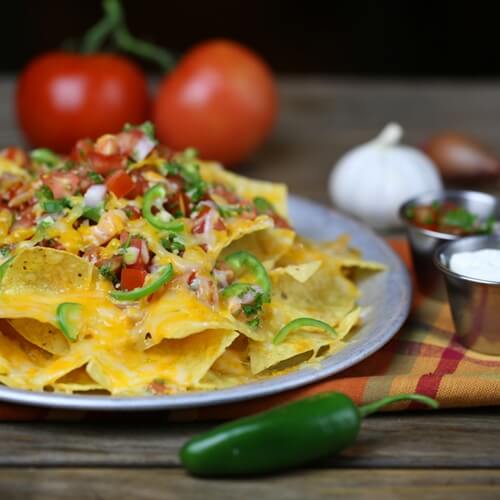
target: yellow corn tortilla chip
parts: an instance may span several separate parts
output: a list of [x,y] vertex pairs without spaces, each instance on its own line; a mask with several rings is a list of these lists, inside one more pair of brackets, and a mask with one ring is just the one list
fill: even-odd
[[234,330],[234,321],[213,310],[207,305],[199,301],[193,293],[183,288],[173,288],[166,291],[160,299],[146,306],[144,320],[136,328],[136,332],[141,339],[143,348],[149,348],[159,343],[164,339],[180,339],[207,330],[221,329]]
[[232,242],[228,247],[224,249],[221,255],[222,258],[236,251],[244,250],[252,254],[260,260],[267,269],[272,269],[277,261],[288,251],[293,244],[295,237],[295,233],[293,230],[281,228],[269,228],[246,235],[237,240]]
[[288,213],[287,204],[287,188],[285,184],[255,180],[235,174],[224,169],[219,164],[212,162],[200,162],[200,171],[204,179],[209,182],[220,183],[233,189],[235,193],[241,197],[251,200],[256,197],[263,197],[273,204],[274,207],[279,214],[286,217]]
[[27,340],[40,348],[45,350],[52,354],[61,355],[67,354],[69,350],[69,343],[60,330],[49,324],[40,322],[34,319],[28,318],[16,318],[7,320],[10,325],[21,335]]
[[104,390],[102,386],[92,379],[88,373],[85,366],[82,366],[64,375],[51,384],[51,388],[57,391],[71,394],[74,393],[80,392],[99,391]]
[[88,289],[91,283],[93,270],[93,265],[79,257],[64,251],[40,247],[23,249],[13,260],[7,269],[1,283],[1,289],[3,293],[20,293],[24,292],[59,293],[77,289]]
[[117,395],[124,395],[143,394],[151,383],[164,384],[166,392],[175,392],[183,387],[187,388],[197,383],[206,373],[214,362],[239,334],[235,331],[227,330],[208,330],[182,339],[166,340],[154,347],[145,351],[126,349],[114,353],[101,352],[88,363],[87,370],[91,377],[112,394]]
[[276,276],[286,274],[290,276],[302,284],[309,280],[314,273],[320,268],[323,261],[317,260],[311,262],[299,265],[290,265],[285,267],[281,267],[274,269],[270,274]]
[[373,271],[382,271],[386,269],[386,266],[380,263],[373,261],[369,261],[358,258],[352,258],[347,257],[343,258],[339,258],[335,260],[339,263],[341,267],[353,268],[357,268],[362,270]]
[[0,382],[12,387],[41,391],[56,380],[86,363],[88,358],[84,350],[76,350],[62,357],[52,355],[28,341],[20,335],[6,322],[2,321],[0,325]]
[[[351,326],[346,317],[350,317],[350,323],[354,322],[354,316],[349,316],[356,308],[356,300],[359,293],[355,285],[343,276],[339,267],[329,258],[321,265],[321,270],[313,273],[305,283],[298,281],[288,273],[272,271],[271,276],[273,286],[271,302],[274,306],[265,308],[262,325],[266,333],[263,341],[249,341],[249,353],[252,373],[258,373],[309,352],[314,356],[323,348],[340,342],[343,336],[347,334]],[[274,346],[272,340],[278,331],[292,320],[302,317],[309,317],[323,321],[336,328],[337,336],[315,329],[304,328],[290,333],[283,343]]]

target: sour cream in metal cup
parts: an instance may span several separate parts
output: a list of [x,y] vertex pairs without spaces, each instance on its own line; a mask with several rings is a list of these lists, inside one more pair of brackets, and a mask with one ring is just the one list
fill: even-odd
[[441,271],[446,285],[448,297],[456,332],[459,339],[466,347],[485,354],[500,355],[500,236],[469,236],[443,244],[436,251],[434,255],[434,261],[437,268]]

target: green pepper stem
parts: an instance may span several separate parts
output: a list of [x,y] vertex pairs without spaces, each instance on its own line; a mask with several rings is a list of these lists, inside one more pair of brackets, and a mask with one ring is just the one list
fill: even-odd
[[359,407],[359,412],[362,419],[369,415],[378,411],[383,407],[392,403],[400,401],[414,401],[422,403],[427,405],[430,407],[435,409],[439,407],[439,405],[437,401],[427,396],[419,394],[402,394],[395,396],[389,396],[368,404]]
[[163,71],[168,71],[175,65],[175,59],[171,53],[163,48],[147,42],[135,37],[130,33],[126,24],[124,11],[120,0],[103,0],[104,17],[90,29],[84,37],[82,48],[83,52],[88,53],[96,52],[101,49],[107,38],[112,38],[118,48],[125,52],[153,62],[160,66]]
[[116,19],[109,17],[108,15],[100,20],[84,35],[82,43],[82,53],[93,53],[99,51],[103,46],[106,40],[111,34],[116,27],[115,25]]

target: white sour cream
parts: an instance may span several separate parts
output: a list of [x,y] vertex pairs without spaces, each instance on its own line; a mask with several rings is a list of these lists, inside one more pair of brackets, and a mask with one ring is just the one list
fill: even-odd
[[450,269],[454,272],[458,273],[473,279],[496,281],[500,282],[500,249],[483,249],[478,251],[468,252],[460,252],[452,255],[450,261]]

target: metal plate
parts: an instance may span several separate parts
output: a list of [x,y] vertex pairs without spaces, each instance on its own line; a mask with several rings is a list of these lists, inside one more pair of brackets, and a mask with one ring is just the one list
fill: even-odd
[[295,229],[302,235],[319,240],[331,240],[343,233],[349,233],[352,237],[352,244],[363,252],[365,258],[382,262],[388,266],[389,271],[375,274],[360,284],[361,292],[360,304],[365,308],[364,325],[353,337],[344,349],[324,359],[319,366],[302,368],[288,374],[257,382],[222,390],[206,392],[193,392],[172,396],[124,397],[72,395],[26,391],[0,386],[0,400],[47,407],[86,410],[116,410],[125,411],[186,408],[226,403],[268,395],[309,384],[353,366],[378,350],[394,336],[408,315],[411,301],[411,283],[406,268],[386,243],[365,226],[330,209],[299,197],[290,196],[290,213]]

